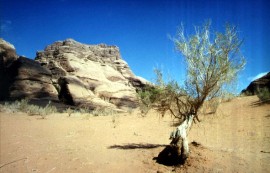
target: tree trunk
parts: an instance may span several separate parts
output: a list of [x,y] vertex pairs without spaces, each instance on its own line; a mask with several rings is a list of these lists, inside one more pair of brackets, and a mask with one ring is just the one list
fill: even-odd
[[187,137],[193,121],[194,115],[190,115],[186,120],[181,123],[182,124],[178,126],[175,131],[171,133],[170,139],[172,139],[171,144],[170,142],[170,147],[174,149],[178,156],[180,162],[183,162],[188,158],[189,154],[188,138]]

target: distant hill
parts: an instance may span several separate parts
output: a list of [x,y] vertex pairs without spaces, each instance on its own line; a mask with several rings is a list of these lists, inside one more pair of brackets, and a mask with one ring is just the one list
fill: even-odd
[[257,80],[252,81],[246,89],[242,90],[241,94],[250,95],[254,95],[258,94],[258,91],[263,88],[267,88],[270,92],[270,72],[268,72],[268,73],[260,78],[256,79]]

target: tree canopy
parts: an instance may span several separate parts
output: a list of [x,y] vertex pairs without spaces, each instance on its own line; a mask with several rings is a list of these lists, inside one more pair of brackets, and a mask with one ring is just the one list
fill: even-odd
[[183,86],[180,86],[176,81],[172,80],[166,83],[164,82],[162,73],[160,70],[156,70],[157,80],[155,85],[144,89],[139,93],[142,103],[148,108],[154,108],[163,115],[168,111],[175,117],[184,120],[188,118],[192,115],[199,121],[198,114],[199,109],[200,109],[205,101],[216,97],[220,97],[225,89],[225,86],[236,80],[239,72],[244,68],[245,60],[240,51],[243,40],[239,38],[237,28],[229,24],[226,25],[224,32],[212,32],[211,27],[211,22],[209,21],[200,27],[195,27],[195,34],[187,36],[184,29],[183,24],[179,29],[175,38],[172,39],[175,45],[177,51],[181,53],[186,65],[186,79]]

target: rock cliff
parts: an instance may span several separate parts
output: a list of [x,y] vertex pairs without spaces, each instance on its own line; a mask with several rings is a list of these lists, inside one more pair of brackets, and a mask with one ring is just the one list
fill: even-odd
[[247,88],[241,91],[243,92],[240,93],[247,95],[253,95],[258,94],[258,91],[263,88],[268,88],[269,92],[270,90],[270,72],[267,73],[267,74],[262,77],[251,82]]
[[12,81],[12,76],[9,75],[8,69],[11,64],[18,59],[18,57],[16,53],[15,47],[11,44],[0,38],[0,100],[4,100],[5,98],[9,97],[9,87]]
[[[44,98],[51,100],[57,100],[66,104],[93,109],[101,107],[108,107],[114,109],[120,109],[133,108],[137,107],[137,98],[136,93],[138,89],[146,85],[147,81],[134,75],[127,63],[121,57],[119,48],[115,46],[109,46],[104,44],[94,45],[83,44],[71,39],[62,41],[58,41],[48,46],[42,51],[37,52],[35,60],[28,59],[23,57],[12,59],[11,63],[1,54],[1,64],[9,64],[8,68],[6,69],[11,76],[7,77],[12,81],[7,84],[6,91],[8,88],[8,98],[14,99],[21,98],[35,98],[39,99]],[[10,46],[6,50],[10,52],[11,57],[17,57],[14,47]]]
[[106,44],[92,45],[82,44],[71,39],[66,39],[68,40],[55,42],[55,43],[46,47],[44,51],[37,52],[36,61],[40,62],[42,66],[47,68],[51,71],[54,85],[57,86],[59,93],[59,99],[68,104],[75,105],[84,105],[92,107],[107,107],[118,108],[129,107],[133,108],[137,106],[136,88],[144,86],[146,82],[135,76],[130,69],[128,65],[121,57],[118,47],[105,45]]
[[0,42],[0,89],[1,91],[0,100],[14,100],[26,98],[31,99],[46,99],[55,101],[58,100],[58,94],[55,88],[52,84],[52,75],[50,71],[44,67],[41,66],[39,62],[23,57],[19,57],[16,53],[14,46],[7,42],[1,39]]

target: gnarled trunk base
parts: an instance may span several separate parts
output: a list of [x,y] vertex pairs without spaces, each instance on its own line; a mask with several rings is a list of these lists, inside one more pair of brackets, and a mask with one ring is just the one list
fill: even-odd
[[170,144],[171,145],[166,146],[166,148],[160,152],[160,153],[157,158],[157,162],[162,164],[170,166],[179,164],[183,164],[188,157],[189,155],[189,149],[187,135],[192,124],[192,122],[194,117],[195,116],[191,115],[177,127],[175,131],[171,133],[170,139],[172,140]]

